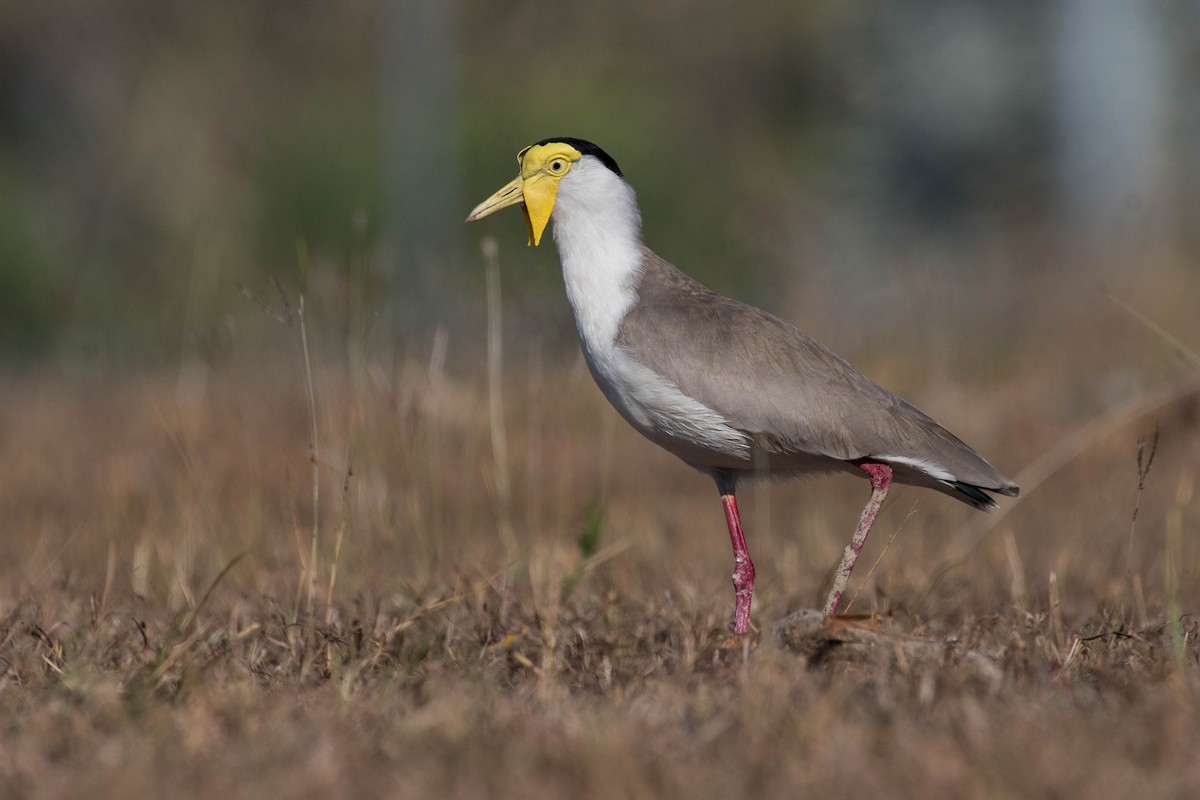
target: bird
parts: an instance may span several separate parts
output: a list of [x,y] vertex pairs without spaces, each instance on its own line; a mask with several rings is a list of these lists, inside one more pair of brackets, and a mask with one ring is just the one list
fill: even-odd
[[592,142],[572,137],[546,138],[518,152],[519,175],[471,211],[468,224],[516,204],[522,208],[529,246],[538,246],[550,221],[585,362],[604,396],[633,428],[716,483],[734,553],[733,581],[735,601],[731,627],[736,638],[749,632],[755,573],[737,505],[737,489],[760,480],[837,473],[860,475],[870,482],[871,494],[837,568],[824,609],[827,618],[836,615],[851,572],[892,483],[931,488],[984,511],[997,506],[990,493],[1017,497],[1019,488],[959,438],[911,404],[873,382],[824,345],[792,325],[763,310],[712,291],[656,254],[645,244],[636,193],[613,157]]

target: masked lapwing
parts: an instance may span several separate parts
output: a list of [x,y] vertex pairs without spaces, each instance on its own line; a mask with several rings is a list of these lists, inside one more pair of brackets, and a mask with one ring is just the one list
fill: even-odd
[[622,416],[643,435],[716,481],[734,550],[735,634],[748,630],[755,572],[741,525],[735,494],[738,487],[752,480],[844,472],[867,478],[873,491],[837,570],[824,613],[835,615],[855,561],[893,481],[935,489],[982,510],[996,506],[987,491],[1016,497],[1019,488],[958,438],[908,402],[866,378],[842,358],[789,323],[759,309],[714,293],[651,251],[643,241],[641,218],[633,189],[612,157],[591,142],[573,138],[549,138],[519,151],[519,176],[471,211],[470,223],[509,206],[522,205],[530,245],[538,245],[550,219],[584,358],[602,392]]

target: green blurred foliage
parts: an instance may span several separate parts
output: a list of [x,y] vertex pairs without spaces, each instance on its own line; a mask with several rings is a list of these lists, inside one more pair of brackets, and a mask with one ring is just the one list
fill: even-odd
[[251,232],[256,262],[274,274],[295,276],[298,242],[311,252],[332,254],[334,263],[348,267],[353,248],[377,238],[383,199],[383,169],[377,115],[370,98],[352,86],[348,92],[326,92],[304,100],[303,106],[271,123],[263,132],[258,154],[248,173],[256,198],[256,211]]
[[33,356],[45,347],[53,335],[55,323],[51,282],[47,267],[47,259],[37,239],[29,231],[28,222],[22,219],[21,209],[8,186],[0,184],[0,288],[0,350]]
[[[944,9],[913,1],[891,5],[768,1],[738,8],[714,0],[539,3],[515,0],[448,4],[454,15],[450,74],[439,100],[458,110],[442,131],[419,130],[424,109],[405,107],[396,89],[431,76],[386,72],[417,32],[397,26],[379,0],[338,3],[189,4],[134,0],[100,4],[58,0],[0,7],[0,352],[33,354],[56,350],[172,355],[190,327],[201,330],[247,308],[237,284],[265,291],[273,275],[290,288],[357,295],[358,313],[387,308],[409,286],[434,287],[417,304],[435,308],[478,301],[482,286],[478,241],[489,234],[499,241],[506,290],[533,329],[545,319],[560,281],[553,247],[528,250],[517,215],[500,216],[469,228],[459,223],[471,206],[511,178],[516,150],[548,135],[572,135],[595,141],[615,156],[638,191],[650,246],[715,288],[770,307],[824,275],[854,294],[879,284],[895,259],[927,260],[928,242],[946,241],[945,263],[970,265],[973,247],[1017,254],[1054,222],[1053,50],[1056,10],[972,2]],[[445,260],[423,265],[397,237],[397,218],[415,199],[435,202]],[[450,141],[457,163],[424,162],[396,144],[397,129]],[[421,269],[434,269],[445,281],[414,280]],[[462,184],[433,198],[436,180]],[[329,279],[316,287],[309,266]]]

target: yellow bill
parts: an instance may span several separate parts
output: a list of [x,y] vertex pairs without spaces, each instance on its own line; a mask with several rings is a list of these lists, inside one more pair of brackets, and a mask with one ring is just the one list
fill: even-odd
[[512,205],[521,204],[530,246],[537,246],[548,223],[557,197],[558,182],[582,155],[577,149],[564,143],[551,142],[526,148],[517,156],[522,170],[517,177],[475,208],[467,218],[468,224]]

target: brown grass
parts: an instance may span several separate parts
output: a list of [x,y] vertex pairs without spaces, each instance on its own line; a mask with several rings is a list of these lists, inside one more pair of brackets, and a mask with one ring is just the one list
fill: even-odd
[[[395,368],[318,357],[314,381],[321,516],[313,521],[308,398],[293,352],[272,362],[186,365],[180,374],[94,379],[36,376],[8,382],[0,396],[0,510],[5,554],[0,569],[0,794],[7,796],[781,797],[1189,796],[1200,790],[1200,671],[1196,616],[1199,599],[1196,397],[1187,395],[1117,429],[1088,434],[1081,458],[1067,461],[982,534],[973,511],[938,496],[899,488],[889,500],[850,591],[854,593],[896,526],[905,525],[854,604],[895,634],[946,644],[944,658],[907,658],[905,648],[875,647],[859,659],[811,663],[772,644],[771,625],[796,609],[815,606],[866,495],[862,483],[837,479],[754,489],[742,503],[759,576],[754,621],[764,634],[753,652],[721,650],[732,608],[727,537],[713,487],[618,423],[576,358],[510,356],[505,365],[506,491],[497,492],[486,376],[453,377],[414,361]],[[1022,369],[901,387],[1013,474],[1090,420],[1116,412],[1061,405],[1072,368],[1030,348]],[[1158,425],[1158,453],[1139,492],[1135,442]],[[313,524],[317,530],[316,586],[308,585]],[[994,664],[996,680],[980,679],[974,658]]]

